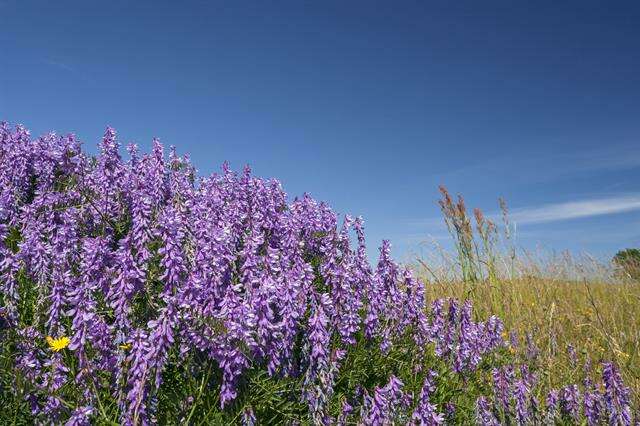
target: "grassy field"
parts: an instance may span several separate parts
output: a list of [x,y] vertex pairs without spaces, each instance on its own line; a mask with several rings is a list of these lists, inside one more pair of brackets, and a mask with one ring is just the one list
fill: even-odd
[[522,361],[535,365],[540,376],[538,391],[542,397],[549,390],[565,384],[583,382],[588,375],[584,370],[591,369],[590,376],[599,374],[600,360],[615,362],[620,368],[625,383],[631,388],[634,408],[640,410],[640,284],[638,278],[639,265],[633,265],[631,276],[613,262],[594,259],[588,255],[576,256],[565,252],[559,255],[534,254],[515,247],[513,231],[505,201],[498,202],[502,211],[502,223],[498,225],[486,218],[476,208],[472,218],[468,213],[462,197],[454,200],[445,188],[441,187],[442,198],[440,204],[446,224],[453,239],[455,250],[451,254],[437,246],[429,258],[417,258],[414,268],[423,280],[430,283],[427,287],[431,300],[446,297],[473,300],[476,315],[482,319],[495,314],[504,321],[505,328],[516,336],[519,343],[515,352]]
[[[583,381],[585,375],[583,366],[588,358],[596,369],[600,360],[613,360],[620,368],[625,382],[631,389],[635,407],[640,407],[640,283],[631,281],[619,283],[562,281],[529,277],[515,280],[499,280],[496,284],[432,281],[432,285],[427,286],[431,299],[443,297],[469,298],[473,300],[476,314],[484,319],[493,313],[503,319],[506,328],[517,333],[520,343],[517,356],[527,358],[527,333],[538,352],[534,361],[540,368],[540,392],[544,393],[563,384]],[[577,361],[573,358],[569,344],[575,349]],[[428,279],[426,271],[421,272]]]

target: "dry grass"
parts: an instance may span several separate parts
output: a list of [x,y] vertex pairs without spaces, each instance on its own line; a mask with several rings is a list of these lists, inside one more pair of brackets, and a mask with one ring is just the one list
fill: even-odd
[[[517,331],[523,348],[525,333],[530,333],[540,352],[537,361],[543,374],[541,378],[543,391],[571,382],[579,382],[583,379],[584,362],[587,357],[597,366],[599,360],[613,360],[620,367],[624,380],[632,390],[635,408],[640,406],[640,282],[613,283],[578,281],[562,281],[529,277],[515,280],[500,280],[494,284],[433,281],[428,287],[431,299],[445,297],[469,298],[473,300],[477,315],[484,317],[494,314],[502,318],[507,329]],[[567,345],[573,345],[578,353],[579,363],[573,364],[567,350]],[[427,279],[429,272],[422,271],[422,275]],[[525,356],[523,349],[518,356]]]
[[[452,253],[437,245],[426,255],[417,256],[412,262],[420,277],[432,285],[427,286],[431,299],[449,297],[473,300],[477,316],[484,318],[494,314],[502,319],[507,330],[516,332],[521,342],[515,356],[526,358],[525,336],[529,335],[538,350],[538,356],[527,362],[537,364],[541,382],[540,392],[583,380],[585,376],[584,364],[588,359],[596,369],[600,360],[614,361],[619,367],[625,383],[631,388],[634,408],[640,410],[640,297],[640,267],[629,269],[617,262],[599,260],[587,255],[574,256],[568,252],[556,253],[534,252],[517,249],[515,242],[515,227],[511,224],[506,203],[501,199],[498,204],[502,212],[502,226],[495,225],[476,209],[472,218],[468,213],[462,195],[455,201],[445,187],[440,187],[442,198],[439,202],[445,223],[451,234],[454,248]],[[573,361],[567,349],[570,344],[577,353],[577,362]]]

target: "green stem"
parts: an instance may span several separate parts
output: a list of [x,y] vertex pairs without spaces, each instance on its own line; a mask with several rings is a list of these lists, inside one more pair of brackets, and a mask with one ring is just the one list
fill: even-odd
[[209,380],[211,368],[211,364],[209,361],[207,371],[205,375],[203,375],[196,400],[194,401],[189,414],[186,420],[185,424],[190,424],[190,420],[193,415],[198,404],[202,396],[202,395],[204,388],[204,384]]

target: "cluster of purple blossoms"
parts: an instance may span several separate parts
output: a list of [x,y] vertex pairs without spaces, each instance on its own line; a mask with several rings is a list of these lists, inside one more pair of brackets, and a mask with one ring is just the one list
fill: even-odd
[[436,406],[430,402],[430,395],[434,392],[436,388],[434,380],[437,375],[436,371],[430,370],[425,378],[424,383],[419,398],[418,403],[412,416],[412,422],[419,425],[432,426],[439,425],[444,423],[444,415],[438,412]]
[[406,394],[402,389],[405,384],[392,374],[388,383],[382,387],[376,387],[372,397],[365,392],[364,403],[361,408],[360,420],[363,425],[382,426],[407,423],[408,419],[404,418],[406,415],[406,410],[410,402],[410,395]]
[[[459,373],[474,371],[480,363],[484,355],[506,346],[502,336],[504,327],[501,321],[495,316],[490,317],[486,322],[474,322],[472,318],[472,303],[466,300],[461,309],[456,299],[443,300],[439,299],[434,301],[431,306],[431,313],[428,324],[425,328],[428,333],[428,340],[435,344],[435,351],[438,356],[450,360],[455,371]],[[444,311],[449,304],[446,314]]]
[[[110,394],[118,413],[116,421],[126,424],[156,423],[159,396],[172,355],[214,363],[220,374],[213,377],[223,411],[241,397],[243,379],[251,368],[262,368],[273,378],[301,378],[299,401],[308,407],[309,420],[316,424],[390,424],[395,423],[440,424],[455,413],[455,405],[434,400],[435,374],[420,363],[430,346],[452,373],[464,378],[478,369],[486,355],[505,346],[502,322],[494,316],[483,322],[474,321],[471,303],[446,300],[427,301],[424,284],[391,258],[390,243],[383,241],[377,265],[371,266],[366,255],[363,219],[346,216],[342,221],[328,206],[306,195],[289,202],[278,181],[254,178],[248,168],[236,174],[223,164],[221,173],[199,179],[188,158],[171,149],[167,160],[161,143],[154,139],[152,153],[141,155],[135,145],[128,146],[129,160],[121,157],[116,132],[107,128],[95,159],[84,154],[77,137],[50,134],[34,140],[22,126],[12,129],[4,122],[0,127],[0,333],[9,330],[15,347],[14,370],[33,414],[49,421],[86,424],[105,414],[101,399]],[[414,374],[423,373],[422,389],[411,393],[390,370],[387,382],[342,399],[342,411],[334,420],[329,410],[339,374],[353,347],[363,344],[384,355],[408,340],[417,347]],[[510,415],[525,424],[539,409],[531,391],[536,378],[525,370],[517,380],[513,370],[494,370],[495,399],[480,398],[475,409],[482,424],[488,424]],[[613,365],[605,366],[604,395],[594,403],[595,387],[589,391],[589,411],[621,424],[630,419],[629,395]],[[581,397],[565,387],[557,404],[557,416],[573,412]],[[247,406],[239,417],[246,424],[256,424],[255,407]],[[78,389],[75,401],[64,401],[58,396],[64,387]]]
[[493,398],[479,397],[476,404],[476,422],[480,425],[493,425],[513,421],[518,425],[551,424],[563,423],[578,424],[585,420],[587,425],[598,425],[606,423],[612,425],[632,425],[632,419],[629,389],[623,383],[616,367],[611,363],[602,363],[602,383],[594,383],[590,376],[590,361],[587,360],[586,374],[583,384],[583,390],[576,384],[570,384],[559,390],[554,389],[549,392],[543,404],[539,403],[533,392],[537,379],[535,374],[531,373],[526,365],[521,365],[519,375],[512,364],[493,370]]

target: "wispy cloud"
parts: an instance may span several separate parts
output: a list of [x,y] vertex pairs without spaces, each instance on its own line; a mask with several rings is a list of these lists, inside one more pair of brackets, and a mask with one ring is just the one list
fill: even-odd
[[[589,176],[597,174],[618,172],[640,168],[640,150],[637,143],[620,143],[611,143],[605,148],[594,150],[584,150],[579,152],[561,153],[552,152],[516,157],[512,155],[495,157],[488,159],[480,159],[472,164],[468,164],[456,169],[434,174],[434,178],[441,182],[464,182],[472,179],[476,182],[495,186],[497,182],[507,182],[511,184],[527,184],[554,181],[581,176]],[[540,164],[544,164],[544,173],[540,173]]]
[[578,152],[570,156],[565,157],[565,166],[572,172],[579,172],[609,170],[620,170],[636,168],[640,166],[640,152],[635,143],[628,146],[618,144],[614,144],[610,148],[593,151]]
[[52,60],[46,60],[45,63],[52,66],[71,72],[75,73],[76,71],[74,68],[67,64],[60,62]]
[[544,206],[517,209],[513,210],[510,215],[512,221],[518,224],[526,224],[543,223],[596,216],[640,210],[640,194],[628,195],[604,198],[573,201],[561,203],[542,205]]
[[609,244],[624,245],[628,244],[635,246],[640,240],[640,222],[636,220],[621,226],[615,221],[607,222],[599,225],[596,230],[585,231],[584,227],[556,227],[550,233],[549,229],[537,229],[533,227],[519,229],[517,235],[519,241],[523,241],[548,243],[552,246],[561,247],[569,242],[573,244],[583,245],[587,246],[591,244]]
[[54,60],[46,59],[44,63],[50,66],[57,68],[73,75],[87,82],[91,83],[93,80],[83,73],[78,70],[74,67],[66,63]]

